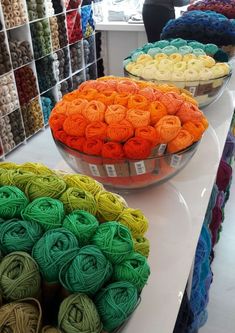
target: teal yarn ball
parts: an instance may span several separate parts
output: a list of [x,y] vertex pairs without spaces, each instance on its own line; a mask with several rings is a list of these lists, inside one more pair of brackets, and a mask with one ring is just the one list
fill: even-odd
[[115,222],[109,222],[101,224],[97,230],[91,241],[95,245],[97,246],[112,263],[119,263],[126,259],[133,251],[133,242],[131,234],[128,228],[124,226],[119,223],[114,221]]
[[0,248],[4,253],[8,253],[16,251],[22,251],[27,252],[31,254],[32,249],[35,243],[40,239],[43,234],[43,230],[39,224],[33,221],[25,221],[17,219],[13,219],[0,224]]
[[62,222],[65,216],[63,204],[58,200],[47,197],[44,197],[33,200],[21,213],[21,215],[24,220],[37,222],[41,225],[44,230],[54,229],[62,226]]
[[81,246],[88,244],[89,241],[95,233],[98,228],[99,224],[99,223],[95,216],[83,210],[76,210],[66,216],[63,222],[63,227],[71,231],[77,238],[80,245]]
[[218,52],[219,48],[217,45],[213,44],[206,44],[205,47],[205,52],[208,54],[214,55]]
[[26,207],[28,203],[28,199],[22,191],[16,187],[12,186],[2,186],[4,187],[0,187],[0,218],[7,219],[11,219],[20,216],[20,212]]
[[164,53],[168,55],[170,55],[174,53],[177,53],[178,52],[178,48],[172,45],[170,45],[165,47],[164,47],[162,51]]
[[148,264],[147,259],[142,255],[136,252],[133,252],[126,260],[118,264],[114,265],[114,269],[113,276],[114,281],[127,281],[131,283],[137,288],[137,289],[139,293],[143,289],[146,284],[150,274],[150,268]]
[[154,47],[158,47],[162,49],[170,44],[171,43],[167,40],[159,40],[161,41],[154,42],[153,45]]
[[103,285],[109,280],[111,276],[113,271],[111,264],[97,246],[88,245],[80,249],[78,253],[71,261],[65,264],[62,268],[60,272],[60,281],[63,286],[68,290],[73,293],[79,292],[84,293],[88,295],[93,295],[100,290]]
[[172,45],[176,47],[177,47],[177,49],[182,46],[183,46],[187,45],[187,41],[183,39],[179,38],[175,39],[173,39],[170,43],[170,45]]
[[33,257],[38,264],[42,275],[45,280],[50,283],[55,283],[59,282],[59,274],[60,270],[70,259],[72,255],[79,249],[77,240],[75,236],[71,232],[64,228],[60,228],[58,229],[53,229],[46,232],[33,247],[32,254]]
[[100,291],[95,299],[95,303],[102,322],[104,327],[104,331],[111,332],[122,324],[131,314],[135,309],[137,305],[138,301],[138,295],[136,287],[129,282],[122,281],[124,282],[116,282],[109,285],[105,288]]

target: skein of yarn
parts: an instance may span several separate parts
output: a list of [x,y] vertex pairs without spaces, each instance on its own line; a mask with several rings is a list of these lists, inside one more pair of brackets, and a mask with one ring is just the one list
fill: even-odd
[[89,177],[84,175],[77,174],[75,175],[65,175],[63,178],[66,183],[69,187],[79,188],[91,193],[91,194],[95,195],[100,192],[103,191],[103,186],[93,179]]
[[97,214],[100,221],[112,221],[117,219],[118,217],[126,207],[125,203],[121,200],[119,196],[110,192],[104,191],[99,193],[95,196],[98,206],[98,214]]
[[20,166],[20,170],[26,171],[27,172],[31,172],[38,175],[53,175],[54,173],[54,171],[50,169],[46,166],[40,163],[39,163],[28,162],[24,163]]
[[150,244],[148,239],[144,237],[138,237],[133,239],[134,245],[134,250],[139,253],[148,258],[150,250]]
[[145,234],[148,228],[148,221],[146,217],[143,214],[141,210],[129,208],[125,208],[119,216],[117,220],[119,222],[129,228],[134,238],[142,236]]
[[1,217],[5,219],[9,219],[17,217],[21,216],[20,215],[21,210],[25,208],[26,207],[28,203],[28,199],[26,197],[23,192],[16,187],[12,186],[4,186],[0,187],[0,217]]
[[28,182],[34,175],[33,173],[16,169],[8,169],[0,175],[0,184],[4,186],[15,186],[17,187],[24,192],[26,186]]

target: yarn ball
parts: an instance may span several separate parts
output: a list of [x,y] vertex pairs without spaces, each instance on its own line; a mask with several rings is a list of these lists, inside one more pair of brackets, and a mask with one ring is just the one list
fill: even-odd
[[95,197],[97,204],[97,214],[100,221],[109,221],[116,220],[126,206],[125,202],[122,201],[119,196],[113,193],[105,191],[98,193]]
[[64,208],[62,203],[58,200],[47,197],[42,197],[34,200],[21,212],[22,219],[29,221],[33,221],[39,223],[44,230],[47,230],[62,227],[62,222],[64,218]]
[[12,186],[4,186],[0,187],[0,217],[4,219],[9,219],[20,216],[20,212],[27,206],[28,202],[28,200],[25,195],[21,190],[16,187]]
[[137,137],[130,139],[125,143],[123,148],[124,150],[124,152],[127,158],[137,160],[145,159],[150,155],[151,151],[151,143],[147,140],[140,137]]
[[117,222],[113,221],[114,222],[109,222],[101,224],[93,237],[91,242],[99,248],[112,263],[118,263],[126,259],[133,251],[133,241],[130,232],[128,228],[122,225]]
[[88,244],[89,241],[92,237],[96,231],[99,225],[99,223],[95,216],[94,216],[86,211],[82,210],[74,210],[73,212],[66,216],[63,222],[63,227],[69,230],[77,237],[79,245],[82,246]]
[[136,238],[144,235],[148,229],[148,221],[146,217],[144,215],[141,210],[137,209],[127,208],[122,211],[117,220],[119,222],[127,227],[130,231],[134,239],[135,238]]
[[175,138],[179,132],[181,128],[181,123],[179,117],[175,116],[165,116],[159,120],[155,126],[160,142],[161,143],[167,143]]
[[116,328],[120,326],[130,315],[135,309],[137,305],[138,301],[138,296],[136,287],[129,282],[124,281],[122,282],[117,282],[110,284],[105,288],[99,292],[96,298],[95,303],[103,324],[104,330],[108,332],[112,332]]
[[124,154],[122,145],[120,143],[114,142],[108,142],[103,145],[101,155],[102,153],[102,157],[109,159],[115,159],[119,160],[124,158]]
[[100,192],[103,191],[103,186],[99,183],[90,177],[89,177],[85,175],[78,174],[74,175],[65,175],[63,178],[68,187],[72,187],[81,189],[91,193],[91,194],[95,195]]
[[92,214],[95,215],[97,211],[97,205],[95,200],[92,194],[79,188],[72,187],[70,188],[69,188],[64,192],[60,198],[60,200],[64,205],[65,210],[67,214],[73,211],[74,210],[78,209],[87,211]]
[[107,124],[115,123],[119,123],[121,121],[125,119],[127,110],[124,106],[118,104],[108,105],[105,115],[105,120]]
[[101,139],[91,138],[85,140],[83,146],[83,152],[88,155],[100,156],[102,150],[103,142]]
[[37,163],[27,162],[20,165],[20,170],[23,171],[28,172],[32,172],[33,174],[40,175],[53,175],[54,173],[55,172],[46,166],[40,163]]
[[41,283],[41,279],[39,269],[37,263],[33,259],[27,252],[13,252],[4,257],[0,264],[0,288],[3,296],[7,301],[18,300],[23,299],[27,297],[34,297],[39,295]]
[[60,272],[60,281],[63,286],[72,293],[80,292],[89,295],[93,295],[109,280],[111,276],[113,271],[111,263],[109,262],[98,247],[89,245],[80,249],[77,255],[69,262],[64,265]]
[[107,128],[107,138],[112,141],[119,142],[124,142],[130,138],[134,135],[134,129],[131,123],[126,120],[123,120],[117,123],[111,123]]
[[78,294],[71,295],[68,297],[61,303],[58,316],[58,325],[61,330],[65,333],[78,333],[76,332],[85,333],[91,332],[94,333],[100,333],[102,330],[102,324],[98,313],[94,303],[87,295],[78,293]]
[[60,228],[47,231],[34,246],[32,251],[32,255],[36,262],[38,263],[40,271],[43,277],[46,281],[50,283],[54,283],[59,281],[59,272],[61,268],[71,257],[72,253],[78,252],[78,242],[75,236],[68,230],[64,228]]
[[139,253],[148,258],[150,250],[150,244],[148,239],[144,237],[138,237],[133,239],[134,245],[134,250]]
[[0,223],[0,248],[4,253],[8,253],[16,251],[22,251],[26,252],[31,253],[32,249],[34,245],[41,237],[43,233],[41,226],[37,223],[33,221],[26,221],[17,219],[13,219],[3,222],[5,223]]
[[17,187],[24,192],[25,188],[27,184],[34,175],[33,173],[26,171],[25,171],[18,169],[10,169],[5,171],[4,173],[0,174],[0,185],[4,186],[5,185],[12,186],[16,186]]
[[54,327],[47,325],[49,326],[44,326],[41,331],[41,333],[62,333],[60,330]]
[[150,274],[150,268],[148,264],[147,259],[142,255],[138,253],[134,252],[133,252],[126,260],[118,264],[114,265],[114,269],[113,276],[114,281],[127,281],[131,283],[137,288],[138,292],[141,292],[147,282],[148,279]]
[[181,129],[177,135],[173,140],[168,143],[167,150],[170,154],[176,153],[191,146],[194,141],[194,139],[193,135],[188,132],[187,130]]
[[25,189],[25,192],[27,196],[31,201],[37,198],[44,197],[58,198],[66,189],[66,185],[62,178],[52,175],[48,175],[50,176],[36,176],[29,181]]
[[16,169],[20,166],[19,165],[13,162],[0,162],[0,169],[7,169],[5,170],[10,169]]

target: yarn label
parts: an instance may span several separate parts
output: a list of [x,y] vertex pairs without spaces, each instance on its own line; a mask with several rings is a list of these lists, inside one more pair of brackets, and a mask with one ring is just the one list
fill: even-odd
[[109,177],[117,177],[117,175],[116,170],[114,165],[105,165],[106,170]]
[[195,96],[197,88],[198,87],[194,87],[193,86],[189,87],[189,90],[192,95]]
[[93,176],[100,176],[100,173],[98,169],[97,165],[91,164],[89,164],[89,167],[91,172]]
[[174,168],[178,168],[180,165],[182,158],[182,156],[180,155],[175,155],[177,154],[173,155],[171,158],[171,161],[170,166]]
[[135,164],[135,166],[136,174],[139,175],[145,174],[146,173],[146,169],[144,161],[141,161],[133,163]]
[[167,145],[168,144],[160,144],[160,146],[159,146],[157,155],[159,156],[163,156],[165,152]]

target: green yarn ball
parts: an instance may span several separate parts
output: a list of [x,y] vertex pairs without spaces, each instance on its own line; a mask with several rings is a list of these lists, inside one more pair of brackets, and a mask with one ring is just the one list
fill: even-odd
[[65,333],[100,333],[102,330],[102,324],[98,313],[94,303],[87,295],[81,294],[75,294],[68,297],[61,303],[58,316],[58,324],[59,328]]
[[109,262],[100,250],[95,246],[89,245],[82,248],[75,257],[62,268],[60,272],[60,281],[63,286],[72,293],[79,292],[91,295],[95,294],[110,278],[113,271],[111,263]]
[[104,223],[100,225],[92,239],[92,244],[96,245],[105,255],[112,263],[119,263],[126,259],[133,251],[133,241],[130,232],[128,228],[114,221],[115,222],[110,222]]
[[41,283],[41,279],[39,269],[37,264],[29,254],[25,252],[13,252],[4,257],[0,264],[0,287],[3,297],[8,301],[18,300],[23,299],[29,297],[36,297],[39,295]]
[[135,309],[137,305],[138,301],[138,296],[136,287],[129,282],[122,281],[124,282],[116,282],[109,285],[98,293],[95,302],[97,309],[104,327],[104,331],[111,332],[122,324],[130,315]]
[[54,175],[47,175],[45,176],[41,175],[37,176],[35,175],[28,183],[25,189],[25,192],[27,196],[31,201],[37,198],[44,197],[59,198],[62,193],[66,190],[66,185],[64,181],[60,178]]
[[65,216],[63,204],[58,200],[47,197],[42,197],[32,201],[21,213],[21,215],[24,220],[33,221],[39,223],[43,228],[45,230],[53,229],[58,228],[62,226],[62,222]]
[[34,246],[32,251],[32,255],[38,264],[41,273],[43,277],[47,282],[51,283],[55,283],[59,281],[59,272],[62,267],[70,260],[72,254],[78,252],[78,242],[75,236],[71,232],[64,228],[60,228],[47,231]]
[[88,244],[89,241],[92,237],[96,231],[99,225],[99,224],[95,216],[83,210],[76,210],[66,216],[63,222],[63,227],[71,231],[77,238],[80,245],[81,246]]
[[147,261],[145,257],[138,253],[134,252],[126,259],[126,260],[118,264],[114,265],[114,269],[113,276],[114,281],[126,281],[131,282],[137,289],[139,293],[144,287],[147,282],[148,279],[150,274],[150,268]]
[[17,219],[11,219],[13,220],[6,221],[0,225],[0,247],[4,253],[8,253],[16,251],[22,251],[26,252],[31,253],[32,249],[34,245],[41,237],[43,233],[41,226],[37,223],[33,221],[25,221]]
[[60,198],[61,202],[63,202],[65,208],[66,214],[70,213],[74,210],[78,209],[87,211],[92,214],[96,216],[97,208],[97,204],[92,194],[83,190],[76,188],[70,187],[72,188],[69,188],[64,192]]
[[3,185],[15,186],[22,190],[24,193],[27,183],[31,180],[34,175],[33,173],[24,171],[19,169],[11,169],[9,170],[5,170],[5,174],[4,172],[1,176],[0,174],[0,184]]
[[12,186],[2,186],[4,187],[0,187],[0,217],[4,219],[11,219],[20,216],[20,212],[27,206],[28,202],[28,200],[25,195],[21,190],[16,187]]

